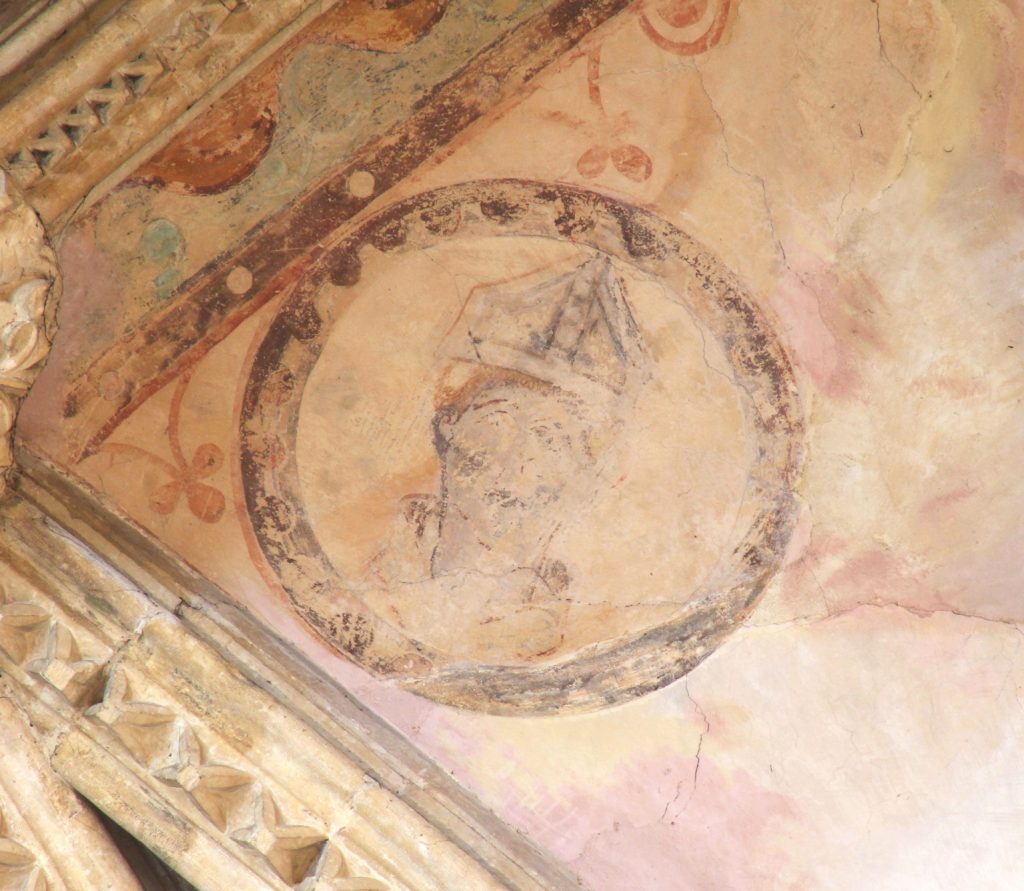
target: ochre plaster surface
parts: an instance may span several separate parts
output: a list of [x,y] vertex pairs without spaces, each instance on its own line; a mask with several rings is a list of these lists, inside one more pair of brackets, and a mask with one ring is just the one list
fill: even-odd
[[[415,98],[472,56],[543,5],[455,3],[414,20],[421,32],[368,51],[350,34],[320,30],[243,82],[258,120],[218,185],[157,176],[158,159],[79,215],[58,240],[66,290],[55,354],[21,417],[22,443],[66,468],[251,609],[447,767],[497,813],[563,859],[593,888],[991,888],[1013,886],[1024,840],[1021,481],[1024,215],[1024,9],[1014,2],[713,0],[632,6],[596,29],[509,98],[483,68],[472,87],[498,103],[426,166],[410,168],[378,198],[384,174],[348,175],[348,194],[369,204],[361,220],[436,189],[507,178],[590,190],[687,235],[754,309],[766,345],[785,360],[793,397],[771,461],[758,465],[757,427],[774,409],[736,375],[744,337],[695,310],[699,300],[641,251],[604,252],[570,224],[558,239],[512,230],[451,234],[445,214],[423,240],[395,247],[386,226],[353,266],[341,233],[303,240],[323,219],[292,217],[275,249],[297,261],[232,261],[246,231],[412,109]],[[549,522],[539,501],[502,541],[466,558],[488,516],[464,508],[473,536],[458,538],[459,564],[433,541],[429,557],[394,541],[434,523],[454,417],[482,393],[469,365],[502,370],[500,400],[603,439],[581,451],[539,451],[566,509]],[[698,603],[701,583],[734,564],[730,544],[764,503],[787,506],[746,602],[699,625],[700,650],[657,664],[636,641]],[[593,306],[627,307],[635,325],[609,323],[614,350],[591,354],[590,372],[530,340],[546,371],[525,363],[522,336],[548,330],[522,307],[550,307],[552,282],[576,282]],[[634,660],[592,682],[597,697],[524,699],[525,686],[446,696],[447,670],[494,664],[541,673],[583,663],[609,641],[608,659]],[[190,276],[222,251],[223,291],[242,306],[181,332],[166,373],[128,397],[116,363],[163,345]],[[281,570],[250,485],[253,462],[276,473],[289,462],[319,553],[286,540],[294,568]],[[294,377],[250,383],[276,343],[316,344],[287,456],[244,421],[292,400]],[[354,609],[333,629],[321,622],[338,589],[318,587],[327,565],[340,573],[369,618],[426,647],[376,649]],[[523,570],[550,594],[539,602],[516,583],[466,597],[466,569],[493,578]],[[163,155],[166,170],[201,144],[218,107]],[[528,454],[521,419],[516,434],[487,433],[489,454]],[[424,693],[475,709],[443,706],[376,677],[430,678]],[[488,716],[501,698],[551,715]],[[560,700],[597,711],[557,714]],[[424,589],[395,597],[397,578]],[[362,669],[323,644],[323,638],[353,655]],[[581,422],[597,405],[606,423]]]

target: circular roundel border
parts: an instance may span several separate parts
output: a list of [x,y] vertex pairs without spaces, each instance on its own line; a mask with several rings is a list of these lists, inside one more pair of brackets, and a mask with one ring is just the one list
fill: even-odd
[[[490,180],[445,187],[399,201],[366,220],[323,249],[272,322],[254,357],[241,408],[241,472],[250,523],[265,560],[298,612],[326,642],[378,676],[394,679],[410,690],[448,704],[500,714],[539,714],[600,708],[656,689],[686,674],[715,649],[748,614],[779,567],[796,518],[795,486],[802,462],[803,421],[792,368],[767,318],[723,264],[690,236],[646,210],[576,186],[517,180]],[[579,649],[558,662],[532,665],[447,664],[445,656],[403,634],[369,609],[330,563],[303,511],[295,439],[304,387],[331,330],[316,308],[316,293],[327,280],[345,288],[359,283],[362,251],[398,252],[422,249],[451,237],[550,237],[569,241],[619,259],[661,282],[683,299],[702,327],[722,344],[756,448],[731,548],[671,621],[649,629]]]

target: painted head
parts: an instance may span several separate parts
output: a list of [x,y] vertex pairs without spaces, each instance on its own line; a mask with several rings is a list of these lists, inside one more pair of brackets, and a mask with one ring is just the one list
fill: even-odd
[[442,468],[442,508],[439,539],[430,563],[433,573],[471,569],[495,574],[538,565],[561,522],[571,522],[592,495],[644,374],[644,349],[622,287],[607,258],[597,257],[477,288],[470,296],[444,347],[461,371],[461,385],[442,386],[435,404],[434,441]]
[[442,466],[442,514],[439,540],[431,565],[435,573],[468,568],[486,572],[505,572],[537,563],[560,522],[571,517],[597,480],[601,445],[606,439],[597,428],[614,424],[613,419],[602,419],[578,396],[547,382],[509,369],[483,368],[439,407],[433,419],[434,441]]

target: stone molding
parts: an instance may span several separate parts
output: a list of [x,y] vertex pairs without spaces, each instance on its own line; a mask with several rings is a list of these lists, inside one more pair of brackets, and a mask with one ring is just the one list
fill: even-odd
[[49,351],[54,330],[57,301],[52,293],[58,277],[57,264],[41,223],[14,183],[10,182],[0,168],[0,495],[3,494],[12,466],[11,450],[15,422],[20,404],[38,373]]
[[27,198],[49,225],[79,203],[94,187],[158,135],[168,139],[186,111],[232,77],[238,77],[291,33],[290,27],[303,21],[305,12],[318,14],[333,5],[332,0],[129,0],[55,64],[45,67],[0,109],[0,159],[26,191]]
[[5,686],[0,686],[0,724],[3,728],[3,744],[0,748],[0,888],[21,891],[79,891],[84,888],[99,891],[142,891],[131,870],[94,815],[52,770],[28,717]]
[[560,866],[498,820],[399,735],[237,610],[215,603],[209,587],[91,499],[74,491],[57,473],[29,455],[21,455],[15,495],[0,509],[0,565],[6,582],[0,612],[0,666],[33,723],[44,732],[52,770],[202,891],[227,888],[371,891],[578,888],[578,883]]
[[0,32],[0,77],[19,71],[87,16],[91,8],[95,7],[102,0],[33,0],[17,14],[6,13],[9,17]]

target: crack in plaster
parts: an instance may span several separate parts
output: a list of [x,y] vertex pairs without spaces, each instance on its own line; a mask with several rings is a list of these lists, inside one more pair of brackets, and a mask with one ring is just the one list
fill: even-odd
[[[683,805],[673,816],[668,825],[672,826],[676,825],[679,819],[688,809],[696,793],[702,760],[702,753],[705,740],[711,731],[711,726],[706,713],[693,696],[689,687],[689,677],[683,680],[683,688],[686,696],[704,725],[699,736],[694,756],[695,760],[689,792]],[[669,812],[679,800],[685,780],[681,779],[677,784],[673,798],[667,802],[658,821],[664,823]]]
[[917,607],[892,600],[883,601],[857,601],[845,607],[837,608],[828,607],[826,615],[812,616],[799,616],[777,622],[747,623],[742,630],[783,627],[793,625],[809,626],[838,618],[861,609],[899,609],[918,618],[929,618],[939,614],[946,614],[987,623],[1003,625],[1024,636],[1024,623],[1011,620],[985,616],[950,607],[940,608]]
[[882,35],[881,14],[881,0],[871,0],[875,7],[875,23],[880,57],[911,89],[919,99],[923,98],[921,92],[905,72],[897,65],[893,61],[889,55]]
[[766,183],[761,175],[737,167],[732,161],[729,140],[725,123],[707,87],[702,67],[695,65],[694,70],[696,74],[702,91],[709,105],[711,111],[719,125],[723,146],[723,155],[726,166],[736,174],[751,180],[759,186],[764,204],[766,219],[773,241],[782,259],[784,265],[789,268],[785,250],[776,232],[774,220],[769,201]]
[[[783,267],[794,276],[814,299],[818,318],[835,342],[835,334],[822,313],[822,296],[817,289],[810,285],[804,276],[793,268],[789,262],[785,248],[777,232],[766,183],[764,177],[736,166],[732,161],[727,127],[707,86],[702,69],[695,64],[694,68],[702,91],[719,125],[723,146],[723,155],[726,166],[735,173],[754,182],[760,189],[765,212],[765,216],[771,237]],[[851,166],[848,188],[841,201],[838,221],[845,209],[846,200],[852,190],[856,176]],[[909,160],[910,140],[908,138],[908,149],[900,170],[893,182],[901,176]],[[881,194],[894,184],[890,183]]]

